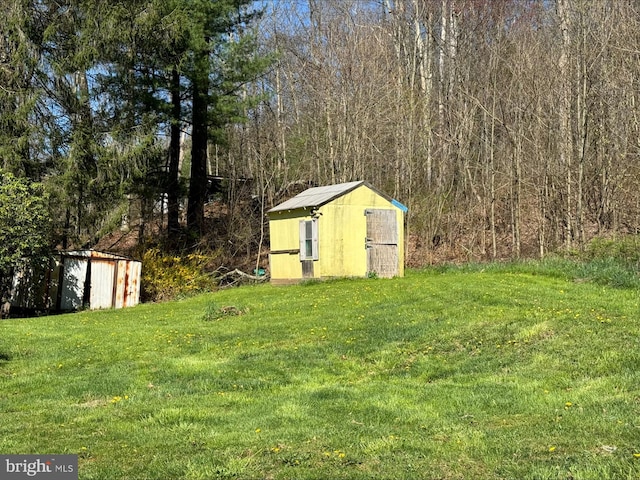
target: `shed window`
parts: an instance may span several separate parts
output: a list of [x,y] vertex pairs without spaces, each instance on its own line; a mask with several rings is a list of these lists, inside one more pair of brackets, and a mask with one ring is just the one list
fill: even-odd
[[300,260],[318,260],[318,222],[316,218],[311,220],[304,220],[300,221]]

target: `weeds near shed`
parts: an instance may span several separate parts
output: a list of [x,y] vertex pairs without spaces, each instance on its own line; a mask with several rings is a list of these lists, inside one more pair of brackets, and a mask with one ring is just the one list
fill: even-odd
[[229,317],[240,316],[245,314],[249,310],[244,307],[239,307],[230,305],[219,307],[215,303],[211,303],[206,306],[205,312],[202,318],[205,321],[215,321],[223,319]]

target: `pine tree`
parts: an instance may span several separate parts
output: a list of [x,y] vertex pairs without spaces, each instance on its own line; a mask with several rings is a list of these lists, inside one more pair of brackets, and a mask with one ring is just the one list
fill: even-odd
[[110,66],[110,71],[100,79],[106,91],[110,91],[111,101],[119,105],[115,112],[120,123],[133,126],[142,123],[141,113],[157,122],[157,134],[163,130],[169,139],[165,182],[162,182],[168,200],[168,229],[170,233],[179,230],[179,197],[182,189],[179,177],[179,167],[181,131],[186,130],[191,133],[191,167],[188,191],[187,226],[193,233],[202,234],[204,226],[204,208],[207,192],[207,148],[212,134],[220,137],[221,130],[228,122],[237,120],[242,108],[238,102],[241,86],[254,78],[267,67],[269,59],[257,55],[257,45],[242,31],[257,14],[250,9],[252,2],[244,0],[158,0],[151,2],[128,0],[126,9],[112,10],[110,24],[120,25],[120,32],[114,31],[104,47],[103,61]]
[[39,53],[28,37],[32,28],[29,2],[21,0],[11,0],[5,2],[3,13],[4,17],[0,25],[0,168],[13,172],[19,175],[35,176],[38,172],[37,166],[32,159],[30,148],[31,138],[34,133],[33,122],[34,108],[38,99],[38,90],[36,86],[36,78]]

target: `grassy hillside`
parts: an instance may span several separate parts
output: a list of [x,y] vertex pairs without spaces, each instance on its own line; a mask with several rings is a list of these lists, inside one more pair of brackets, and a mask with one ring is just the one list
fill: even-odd
[[640,477],[640,318],[638,292],[514,270],[411,272],[403,279],[340,280],[289,287],[256,286],[218,292],[178,302],[46,318],[9,320],[0,323],[0,453],[79,453],[81,479],[369,479],[635,479]]

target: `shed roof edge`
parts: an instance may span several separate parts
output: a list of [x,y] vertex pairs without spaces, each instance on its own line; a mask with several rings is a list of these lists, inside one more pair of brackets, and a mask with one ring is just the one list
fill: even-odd
[[[407,207],[383,192],[371,185],[369,182],[361,180],[356,182],[346,182],[349,183],[353,183],[353,185],[346,189],[335,194],[335,195],[326,198],[316,204],[301,205],[293,208],[279,208],[291,199],[287,200],[265,212],[269,215],[281,212],[289,212],[298,210],[305,211],[303,210],[318,208],[340,197],[349,193],[362,186],[365,186],[378,195],[382,197],[404,212],[407,212]],[[303,193],[311,189],[306,189]],[[292,199],[296,197],[295,195]]]

